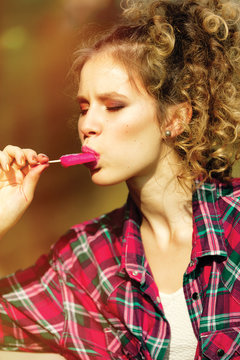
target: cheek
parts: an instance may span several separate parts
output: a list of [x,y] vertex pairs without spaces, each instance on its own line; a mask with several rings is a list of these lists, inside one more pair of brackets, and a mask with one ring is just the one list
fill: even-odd
[[77,129],[79,137],[82,143],[83,137],[80,130],[80,120],[78,120],[77,125]]
[[126,124],[123,129],[123,134],[126,138],[129,134],[129,126],[130,125]]
[[154,119],[144,118],[140,116],[134,121],[130,120],[125,124],[120,126],[116,129],[114,129],[115,135],[112,139],[111,144],[113,146],[112,150],[114,153],[114,147],[117,151],[118,147],[117,144],[121,146],[121,151],[125,154],[130,151],[133,152],[147,152],[152,151],[152,148],[157,149],[161,141],[161,136],[159,127],[158,123]]
[[82,125],[80,121],[82,120],[78,120],[77,127],[78,134],[81,144],[83,144],[85,140],[85,136],[83,132],[82,130],[81,132],[81,127]]
[[149,118],[146,118],[148,119],[138,121],[134,124],[131,126],[126,126],[125,129],[125,134],[130,138],[131,138],[137,142],[142,143],[146,143],[158,141],[160,140],[161,135],[158,123],[153,119]]

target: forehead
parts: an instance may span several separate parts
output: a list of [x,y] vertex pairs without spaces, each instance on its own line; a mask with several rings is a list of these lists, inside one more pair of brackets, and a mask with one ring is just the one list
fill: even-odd
[[93,86],[97,92],[116,91],[132,91],[146,94],[146,91],[138,74],[134,74],[133,76],[129,76],[130,72],[126,70],[125,66],[119,62],[115,60],[112,56],[104,52],[92,56],[83,66],[80,75],[79,92],[83,92]]

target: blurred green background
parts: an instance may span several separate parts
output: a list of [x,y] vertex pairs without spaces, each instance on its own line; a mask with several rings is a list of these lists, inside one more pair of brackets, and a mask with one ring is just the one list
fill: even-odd
[[[1,79],[0,96],[0,127],[1,149],[9,144],[30,148],[48,155],[53,160],[64,154],[79,152],[80,146],[76,127],[79,110],[75,101],[75,94],[70,91],[67,76],[72,60],[72,56],[83,36],[87,36],[84,25],[90,23],[102,30],[108,23],[113,23],[120,13],[119,0],[0,0],[0,75]],[[126,201],[127,192],[124,185],[109,187],[98,187],[92,184],[87,170],[83,165],[64,169],[58,164],[50,166],[41,178],[33,203],[19,223],[1,241],[0,276],[5,275],[17,269],[31,265],[42,253],[48,252],[49,248],[70,226],[122,205]]]

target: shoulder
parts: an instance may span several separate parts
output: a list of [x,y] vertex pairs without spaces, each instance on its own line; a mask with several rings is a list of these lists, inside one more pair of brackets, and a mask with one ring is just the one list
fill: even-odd
[[216,202],[220,199],[227,197],[229,197],[240,198],[240,178],[232,178],[231,181],[224,183],[214,180],[210,182],[206,182],[202,184],[198,185],[198,183],[196,180],[196,184],[197,188],[196,191],[193,195],[193,200],[198,201],[196,202],[202,201],[211,203]]
[[240,178],[233,178],[230,182],[225,184],[219,183],[217,186],[218,193],[220,197],[231,197],[240,198]]
[[[227,183],[222,183],[217,181],[210,184],[206,184],[204,191],[208,192],[208,195],[206,197],[208,203],[211,202],[214,207],[217,211],[219,213],[223,216],[224,220],[228,220],[229,215],[232,219],[233,213],[235,217],[240,211],[240,178],[234,178]],[[209,201],[210,197],[213,200]]]
[[103,260],[105,256],[109,258],[116,256],[121,252],[121,242],[123,231],[124,221],[126,210],[126,204],[125,206],[90,220],[75,225],[65,234],[60,238],[53,248],[53,253],[55,258],[62,259],[63,262],[67,262],[71,259],[70,263],[74,263],[75,259],[81,262],[87,261],[94,261],[98,262]]
[[240,178],[233,178],[230,184],[226,185],[222,185],[219,189],[219,193],[218,206],[225,229],[229,232],[235,232],[238,236],[238,241],[239,243],[240,225],[239,221],[240,219]]
[[240,178],[234,178],[227,183],[222,183],[218,181],[213,181],[201,184],[197,189],[193,196],[193,206],[194,212],[199,218],[204,219],[210,219],[220,225],[220,222],[224,224],[228,224],[229,230],[240,216]]
[[218,183],[216,188],[217,196],[216,202],[214,205],[218,214],[218,220],[220,224],[224,230],[225,238],[225,243],[233,249],[240,255],[240,178],[234,178],[227,184]]
[[229,183],[225,184],[219,183],[216,187],[216,194],[217,192],[216,200],[217,204],[219,204],[220,209],[225,215],[224,214],[225,219],[231,214],[235,216],[240,212],[240,178],[233,178]]
[[76,234],[81,235],[85,234],[86,236],[93,237],[97,237],[102,234],[108,232],[113,235],[115,234],[119,234],[119,230],[121,233],[123,221],[124,221],[126,210],[126,204],[120,208],[113,210],[112,211],[90,220],[83,222],[72,227]]
[[59,273],[62,279],[66,278],[67,284],[71,283],[73,288],[79,287],[92,296],[96,296],[96,286],[98,286],[97,294],[103,296],[112,291],[112,284],[121,266],[121,259],[124,246],[123,237],[123,231],[126,205],[123,207],[88,221],[75,225],[63,236],[59,240],[54,246],[52,250],[52,260],[57,272]]

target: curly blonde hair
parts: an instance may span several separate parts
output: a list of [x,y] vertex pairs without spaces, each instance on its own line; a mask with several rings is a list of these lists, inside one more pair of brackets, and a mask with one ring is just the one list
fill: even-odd
[[162,116],[169,105],[187,102],[192,105],[193,113],[190,123],[183,123],[183,132],[172,140],[172,146],[184,164],[185,173],[179,175],[180,178],[194,180],[200,177],[203,181],[215,178],[225,182],[230,180],[231,176],[232,166],[240,154],[239,138],[240,122],[240,9],[235,1],[219,0],[126,0],[123,13],[123,21],[89,48],[83,49],[77,52],[77,58],[74,64],[74,69],[79,72],[86,61],[95,54],[102,51],[109,51],[114,58],[125,66],[129,74],[138,74],[147,90],[157,101]]

